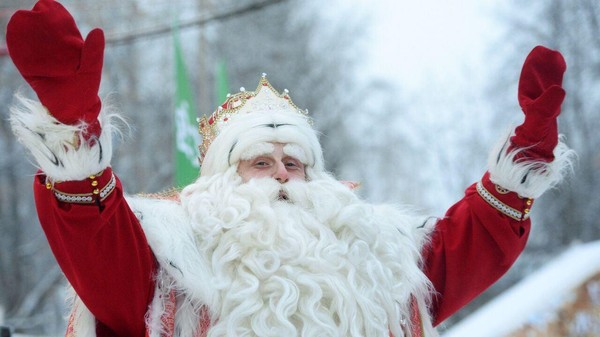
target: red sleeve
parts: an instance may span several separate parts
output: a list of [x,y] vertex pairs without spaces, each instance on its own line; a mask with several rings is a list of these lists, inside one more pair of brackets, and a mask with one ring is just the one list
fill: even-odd
[[524,248],[530,231],[530,222],[528,216],[533,200],[519,197],[516,193],[505,190],[490,181],[488,172],[479,183],[474,184],[466,190],[465,197],[448,210],[445,217],[437,223],[430,245],[425,251],[425,272],[433,284],[436,291],[433,300],[431,311],[434,317],[434,325],[439,324],[485,290],[501,277],[511,266]]
[[79,296],[100,323],[97,329],[99,335],[112,336],[143,337],[145,333],[144,317],[153,295],[154,287],[153,276],[157,265],[138,221],[129,208],[124,198],[120,182],[108,167],[101,174],[82,181],[57,183],[46,185],[46,177],[40,173],[36,178],[34,184],[34,192],[38,216],[51,248],[64,274]]

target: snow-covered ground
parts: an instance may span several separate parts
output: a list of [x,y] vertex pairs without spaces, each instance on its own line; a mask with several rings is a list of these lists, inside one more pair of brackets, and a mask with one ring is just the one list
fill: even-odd
[[[592,243],[574,246],[548,264],[496,298],[446,332],[442,337],[462,337],[467,336],[490,337],[503,337],[525,325],[540,326],[551,320],[555,319],[555,312],[564,303],[574,297],[574,289],[596,274],[600,273],[600,240]],[[600,285],[589,291],[600,301]],[[600,323],[600,317],[597,318]]]

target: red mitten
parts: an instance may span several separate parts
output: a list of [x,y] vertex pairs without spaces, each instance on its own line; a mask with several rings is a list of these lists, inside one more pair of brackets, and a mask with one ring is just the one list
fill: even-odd
[[97,118],[101,108],[101,103],[98,93],[101,77],[105,41],[103,31],[99,29],[92,30],[84,41],[72,16],[62,5],[52,0],[39,0],[31,11],[23,10],[17,11],[8,22],[6,38],[10,56],[20,73],[31,86],[42,103],[56,119],[65,124],[75,125],[82,121],[88,125],[84,133],[86,139],[100,135],[101,129]]
[[565,96],[565,92],[562,86],[563,75],[566,69],[566,64],[562,55],[557,51],[551,50],[542,46],[537,46],[530,53],[525,60],[519,80],[518,97],[519,103],[525,115],[524,123],[517,127],[514,135],[511,139],[511,146],[509,150],[518,149],[524,149],[515,159],[520,160],[531,160],[549,162],[554,160],[553,151],[558,142],[557,118],[561,110],[561,105]]

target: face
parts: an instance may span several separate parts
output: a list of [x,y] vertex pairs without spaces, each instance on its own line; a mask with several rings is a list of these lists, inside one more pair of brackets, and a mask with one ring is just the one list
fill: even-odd
[[282,183],[292,180],[305,180],[305,166],[297,159],[284,153],[283,148],[285,144],[279,143],[274,143],[274,149],[271,153],[263,154],[248,160],[240,160],[237,171],[245,183],[252,178],[263,178],[270,177]]

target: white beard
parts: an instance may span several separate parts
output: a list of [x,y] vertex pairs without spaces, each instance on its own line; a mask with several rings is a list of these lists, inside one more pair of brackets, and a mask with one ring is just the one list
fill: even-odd
[[401,321],[409,324],[411,295],[423,299],[427,297],[429,282],[419,268],[420,249],[426,238],[425,230],[418,228],[422,220],[387,206],[372,206],[361,201],[346,187],[326,174],[309,182],[291,181],[282,185],[272,179],[256,179],[244,184],[232,167],[225,174],[202,178],[184,189],[181,195],[182,204],[191,219],[199,251],[209,263],[212,286],[218,294],[211,310],[214,320],[207,336],[388,336],[391,331],[396,337],[403,336]]

